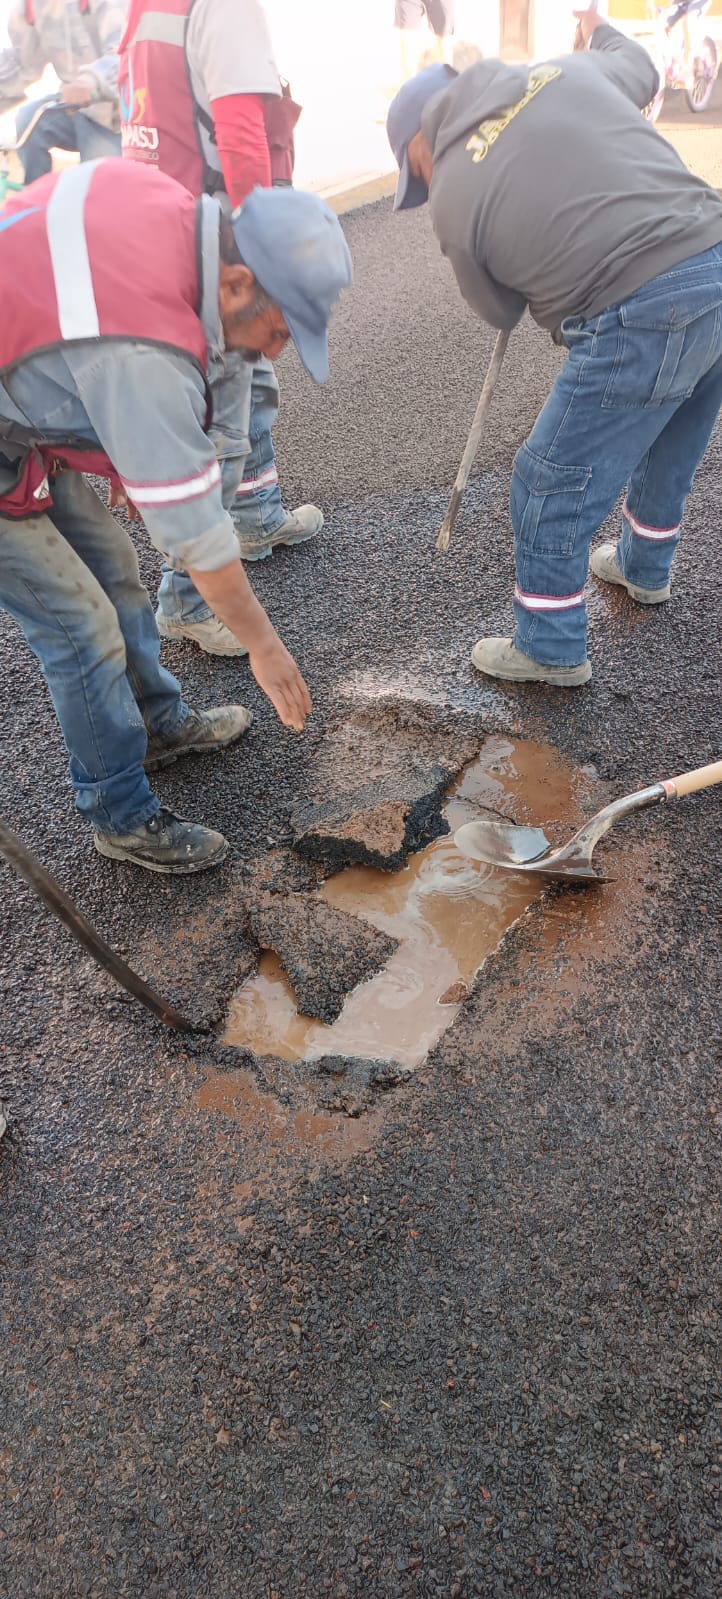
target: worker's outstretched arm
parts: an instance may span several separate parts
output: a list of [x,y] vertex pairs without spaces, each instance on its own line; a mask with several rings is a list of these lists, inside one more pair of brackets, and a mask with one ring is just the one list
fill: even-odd
[[659,89],[659,75],[648,53],[643,46],[615,29],[594,11],[574,12],[578,20],[578,48],[587,48],[592,52],[596,66],[641,110],[653,99]]
[[114,465],[128,497],[141,513],[152,541],[163,554],[186,569],[200,594],[248,650],[251,669],[285,725],[300,731],[311,708],[307,687],[296,665],[252,591],[241,562],[233,523],[222,505],[220,468],[211,442],[203,429],[206,400],[202,376],[189,359],[174,356],[149,345],[102,341],[96,346],[64,346],[63,355],[95,436]]
[[276,633],[265,611],[253,593],[240,558],[222,568],[207,572],[189,566],[188,572],[192,582],[214,613],[247,648],[252,671],[259,685],[271,701],[284,724],[300,732],[312,708],[308,689],[293,659]]

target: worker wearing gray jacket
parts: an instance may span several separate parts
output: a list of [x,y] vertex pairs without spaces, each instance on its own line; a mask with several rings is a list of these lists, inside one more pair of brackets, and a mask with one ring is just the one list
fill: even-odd
[[722,403],[722,200],[688,171],[674,150],[639,113],[656,92],[657,72],[644,49],[588,11],[579,16],[578,53],[532,66],[482,60],[457,77],[448,67],[432,67],[404,86],[390,108],[387,131],[400,168],[396,208],[430,202],[433,225],[465,299],[481,317],[499,329],[512,329],[526,310],[570,352],[534,428],[515,458],[510,501],[516,570],[514,638],[481,638],[471,653],[474,667],[492,677],[576,686],[590,680],[584,593],[592,538],[625,490],[621,538],[592,551],[591,568],[598,578],[624,586],[637,602],[654,605],[669,598],[670,572],[687,496]]

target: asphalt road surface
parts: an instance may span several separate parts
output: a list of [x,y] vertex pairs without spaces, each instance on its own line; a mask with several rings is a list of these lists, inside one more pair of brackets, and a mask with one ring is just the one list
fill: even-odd
[[[367,1599],[614,1599],[717,1599],[722,1579],[720,1492],[720,791],[713,791],[627,822],[606,849],[617,881],[599,892],[550,895],[525,916],[486,965],[460,1017],[413,1079],[364,1101],[353,1118],[314,1108],[312,1084],[296,1094],[292,1072],[237,1071],[236,1120],[203,1093],[220,1060],[204,1039],[191,1050],[122,998],[3,867],[1,1099],[10,1125],[0,1144],[1,1417],[0,1590],[3,1599],[304,1599],[317,1593]],[[582,692],[482,687],[467,661],[479,633],[509,629],[512,562],[506,502],[510,461],[549,386],[559,355],[529,323],[514,334],[482,457],[447,557],[432,548],[493,341],[462,306],[423,213],[394,219],[386,202],[346,220],[357,280],[334,324],[332,382],[317,391],[284,356],[279,454],[288,502],[316,497],[328,516],[319,545],[277,554],[254,573],[257,589],[310,679],[317,711],[305,741],[281,731],[242,664],[206,661],[190,647],[169,647],[167,658],[198,705],[242,697],[257,713],[253,732],[227,756],[185,762],[158,778],[165,801],[228,832],[240,852],[216,874],[177,884],[98,860],[70,804],[63,753],[46,690],[13,624],[0,616],[3,736],[0,809],[115,944],[183,1004],[214,985],[223,1006],[243,962],[234,927],[246,880],[313,782],[314,750],[341,705],[411,704],[486,730],[548,743],[609,796],[719,756],[721,433],[717,432],[691,497],[670,605],[648,612],[594,586],[590,648],[595,677]],[[142,542],[143,569],[153,585],[157,560]]]

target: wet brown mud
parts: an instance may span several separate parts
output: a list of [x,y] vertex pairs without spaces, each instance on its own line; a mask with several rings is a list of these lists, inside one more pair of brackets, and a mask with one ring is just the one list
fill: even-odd
[[325,903],[362,919],[398,941],[399,946],[378,975],[357,987],[348,997],[339,1017],[330,1027],[297,1013],[295,996],[273,952],[264,952],[257,973],[244,983],[231,1003],[224,1041],[264,1057],[313,1062],[329,1055],[354,1056],[418,1067],[455,1018],[476,972],[520,915],[543,892],[544,884],[534,877],[520,877],[469,862],[454,847],[453,832],[486,809],[546,826],[562,819],[562,828],[577,823],[585,777],[566,768],[550,747],[494,737],[455,784],[443,809],[451,832],[410,857],[408,864],[394,875],[364,866],[350,867],[330,878],[319,891]]

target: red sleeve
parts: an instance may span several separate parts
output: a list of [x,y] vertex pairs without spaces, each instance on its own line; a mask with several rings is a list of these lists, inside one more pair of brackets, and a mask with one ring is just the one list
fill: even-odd
[[271,187],[271,165],[265,124],[263,95],[240,94],[221,97],[211,102],[211,107],[219,157],[227,192],[233,206],[240,205],[255,185]]

